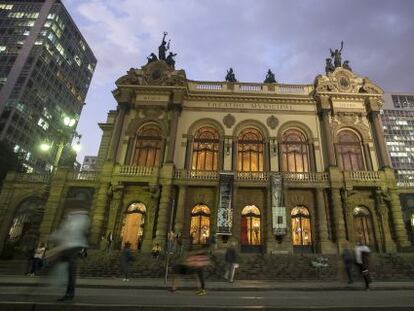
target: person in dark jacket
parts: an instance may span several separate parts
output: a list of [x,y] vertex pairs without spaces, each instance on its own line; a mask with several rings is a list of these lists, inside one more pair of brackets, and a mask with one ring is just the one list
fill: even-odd
[[347,242],[344,246],[343,250],[341,255],[343,260],[344,266],[347,274],[348,280],[348,284],[352,284],[353,283],[352,274],[352,268],[354,261],[353,257],[352,252],[349,247],[349,245]]
[[372,281],[369,270],[369,255],[371,251],[367,245],[365,245],[363,241],[359,241],[356,246],[355,249],[355,259],[356,263],[359,267],[361,273],[363,277],[365,284],[365,289],[369,291],[370,285]]
[[234,280],[235,270],[238,266],[237,259],[237,253],[234,244],[231,244],[227,249],[225,254],[226,270],[224,276],[224,278],[228,280],[229,282],[233,282]]
[[127,242],[126,242],[122,251],[120,261],[120,265],[121,271],[123,275],[124,276],[123,281],[129,281],[129,270],[130,262],[134,260],[134,258],[130,249],[131,243]]

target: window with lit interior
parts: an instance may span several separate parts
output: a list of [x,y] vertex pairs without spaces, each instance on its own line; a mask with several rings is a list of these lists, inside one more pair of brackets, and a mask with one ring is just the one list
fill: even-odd
[[143,126],[139,129],[136,135],[135,142],[135,148],[134,155],[132,159],[132,165],[143,166],[151,167],[158,166],[160,162],[160,158],[162,142],[161,130],[156,125],[151,124]]
[[196,133],[194,137],[193,143],[192,154],[192,170],[211,171],[217,170],[218,166],[219,144],[219,134],[214,128],[210,127],[201,127]]
[[290,129],[283,133],[282,138],[281,148],[282,162],[282,171],[289,172],[309,172],[309,160],[308,143],[305,135],[301,132],[295,129]]
[[238,138],[238,142],[237,167],[238,171],[263,171],[264,156],[263,158],[264,143],[262,134],[255,128],[248,128],[243,130],[240,134]]
[[363,157],[361,142],[358,136],[353,132],[349,130],[344,130],[338,133],[336,148],[337,148],[338,160],[338,164],[341,169],[345,171],[364,171],[365,167]]

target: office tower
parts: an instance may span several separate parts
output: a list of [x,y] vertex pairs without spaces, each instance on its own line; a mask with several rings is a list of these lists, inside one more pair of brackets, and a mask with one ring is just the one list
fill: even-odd
[[0,140],[7,142],[20,157],[28,171],[42,171],[52,169],[62,157],[74,137],[76,127],[95,68],[96,58],[61,1],[56,0],[30,1],[17,0],[9,1],[0,0]]

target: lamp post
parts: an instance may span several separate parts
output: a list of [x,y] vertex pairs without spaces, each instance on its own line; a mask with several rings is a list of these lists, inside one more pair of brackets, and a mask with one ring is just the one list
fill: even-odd
[[[64,148],[68,145],[68,141],[72,141],[74,137],[78,139],[77,144],[72,147],[75,152],[80,151],[80,140],[81,136],[75,131],[73,134],[71,130],[68,134],[68,131],[73,128],[76,123],[76,119],[65,116],[63,120],[64,127],[59,130],[59,138],[56,154],[53,161],[53,170],[55,170],[59,164],[63,153]],[[52,148],[54,143],[53,142],[42,142],[40,146],[40,150],[44,152],[48,151]]]

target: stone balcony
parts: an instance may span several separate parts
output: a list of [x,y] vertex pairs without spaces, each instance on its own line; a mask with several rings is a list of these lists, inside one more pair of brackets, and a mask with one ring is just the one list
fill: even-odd
[[343,171],[345,183],[348,184],[355,186],[361,185],[366,186],[379,187],[381,184],[383,177],[383,172],[379,171],[345,171],[344,173]]
[[243,83],[237,82],[233,83],[221,82],[211,82],[193,81],[189,81],[188,86],[190,91],[198,92],[225,93],[244,93],[267,94],[265,95],[274,94],[278,94],[305,95],[309,95],[314,89],[313,85],[307,85],[275,84],[253,83]]

